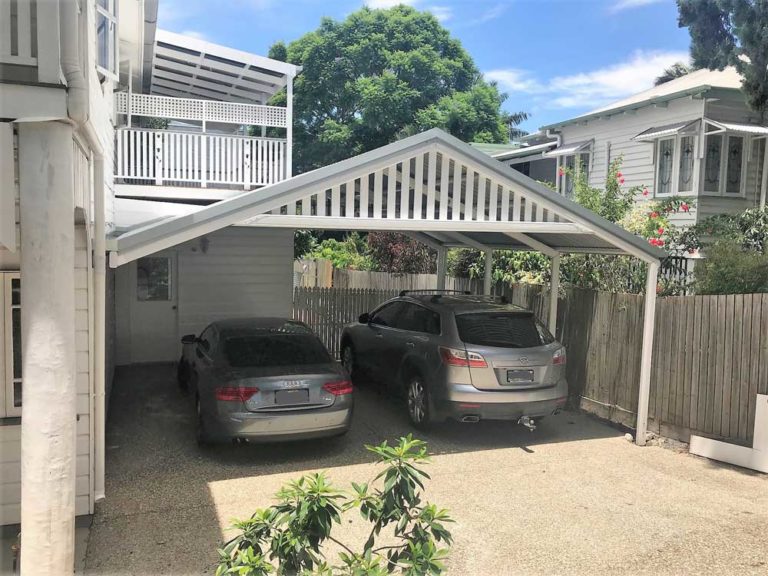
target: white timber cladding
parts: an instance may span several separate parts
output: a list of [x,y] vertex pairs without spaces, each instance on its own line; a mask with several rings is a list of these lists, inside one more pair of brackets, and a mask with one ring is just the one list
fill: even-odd
[[[190,333],[198,334],[212,321],[225,318],[263,316],[290,316],[292,309],[292,290],[293,232],[289,230],[245,227],[229,227],[175,247],[177,271],[176,277],[177,319],[176,334],[171,335],[177,343],[180,336]],[[117,269],[116,307],[117,333],[117,364],[147,361],[136,342],[140,331],[147,329],[131,324],[137,318],[136,309],[143,304],[137,300],[136,275],[130,271],[137,264],[133,262]],[[172,357],[176,359],[181,350],[180,345]]]
[[5,0],[0,3],[0,63],[7,64],[37,66],[37,46],[34,41],[33,32],[35,21],[32,15],[31,7],[32,2],[22,0],[15,2]]
[[237,186],[247,190],[254,186],[261,186],[284,180],[287,174],[287,142],[282,139],[256,138],[163,130],[151,130],[132,128],[121,128],[116,130],[116,149],[115,178],[125,182],[162,184],[166,182],[196,183],[202,186],[213,185]]
[[239,125],[252,125],[285,128],[287,124],[286,108],[271,106],[196,99],[190,99],[122,92],[116,92],[115,97],[116,113],[121,114],[179,120],[228,123]]

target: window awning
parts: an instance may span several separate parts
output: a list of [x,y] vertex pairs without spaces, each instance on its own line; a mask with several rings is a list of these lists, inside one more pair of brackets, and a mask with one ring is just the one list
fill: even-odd
[[722,131],[726,131],[758,136],[768,136],[768,126],[749,124],[732,123],[716,121],[709,119],[705,119],[706,123],[716,129],[711,133],[716,133]]
[[555,142],[548,142],[546,143],[528,146],[524,146],[520,148],[510,151],[492,154],[492,157],[498,160],[503,160],[515,158],[519,158],[538,154],[546,152],[555,146]]
[[587,152],[591,149],[592,139],[587,141],[575,142],[574,143],[564,144],[548,152],[544,153],[544,157],[557,157],[575,154],[582,152]]
[[684,132],[695,131],[698,127],[699,119],[695,120],[691,120],[649,128],[632,138],[632,140],[639,141],[647,141],[654,140],[668,136],[672,136]]

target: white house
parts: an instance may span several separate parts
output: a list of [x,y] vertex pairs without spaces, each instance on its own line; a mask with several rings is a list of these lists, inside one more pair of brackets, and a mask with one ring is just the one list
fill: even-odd
[[[458,246],[480,248],[490,259],[494,249],[536,250],[550,256],[555,297],[561,253],[590,252],[633,255],[648,264],[637,442],[645,442],[656,280],[661,251],[539,184],[436,129],[302,175],[292,176],[292,89],[299,67],[156,29],[156,0],[0,0],[0,379],[0,524],[21,524],[21,569],[23,574],[60,574],[72,571],[74,516],[92,514],[96,502],[104,497],[106,400],[114,364],[176,360],[180,351],[179,337],[224,316],[291,315],[293,232],[296,228],[394,230],[409,234],[438,250],[438,283],[444,284],[447,248]],[[267,106],[269,97],[285,88],[287,107]],[[557,298],[551,296],[549,322],[555,328]]]
[[741,79],[733,68],[721,71],[699,70],[583,115],[542,127],[539,132],[524,139],[522,145],[489,151],[493,157],[538,180],[550,181],[566,198],[571,196],[573,183],[567,173],[560,176],[560,167],[575,167],[579,158],[581,168],[588,172],[590,186],[604,186],[608,165],[619,156],[623,157],[622,173],[627,187],[638,186],[647,187],[650,197],[660,198],[675,195],[695,197],[695,206],[689,213],[675,215],[677,225],[687,225],[715,214],[740,212],[749,207],[764,206],[768,187],[768,156],[765,151],[768,128],[746,105],[741,88]]

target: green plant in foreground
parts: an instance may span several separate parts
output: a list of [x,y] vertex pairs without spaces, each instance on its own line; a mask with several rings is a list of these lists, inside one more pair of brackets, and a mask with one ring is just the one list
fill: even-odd
[[[346,493],[333,487],[325,473],[305,475],[283,487],[276,495],[278,502],[268,508],[257,510],[249,519],[236,522],[233,527],[241,532],[219,550],[220,559],[216,575],[260,576],[268,574],[317,574],[325,576],[375,576],[397,573],[409,576],[442,574],[452,536],[444,525],[452,521],[445,510],[422,500],[423,482],[431,477],[418,466],[429,461],[426,443],[409,435],[391,447],[386,441],[377,446],[366,446],[384,467],[370,483],[352,484],[352,492]],[[332,534],[333,527],[340,524],[343,514],[356,508],[370,526],[370,531],[365,541],[357,546],[348,545],[336,539]],[[342,548],[334,564],[328,562],[326,546]]]

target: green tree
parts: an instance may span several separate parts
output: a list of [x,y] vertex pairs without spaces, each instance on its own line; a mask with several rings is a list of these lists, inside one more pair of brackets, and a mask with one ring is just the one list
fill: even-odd
[[677,62],[664,70],[654,81],[654,85],[657,86],[686,75],[695,69],[682,62]]
[[[505,114],[500,107],[504,97],[495,85],[486,83],[468,54],[433,15],[402,5],[386,10],[362,9],[351,14],[343,22],[324,17],[318,29],[285,46],[281,42],[272,47],[270,55],[304,67],[294,82],[294,159],[297,171],[301,172],[344,159],[389,143],[405,135],[433,127],[442,127],[462,139],[507,142],[511,128],[523,116]],[[285,102],[285,92],[275,95],[273,103]]]
[[691,52],[694,68],[721,69],[733,65],[742,76],[742,87],[749,108],[764,115],[768,102],[768,11],[768,2],[764,0],[678,0],[679,27],[688,27],[692,39]]

